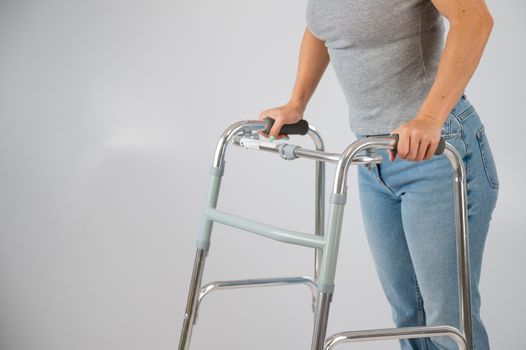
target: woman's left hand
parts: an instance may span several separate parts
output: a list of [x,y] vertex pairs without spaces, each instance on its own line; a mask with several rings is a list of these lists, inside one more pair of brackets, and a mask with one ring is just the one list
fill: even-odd
[[[440,140],[443,123],[436,119],[424,114],[418,114],[415,118],[401,125],[390,133],[391,135],[395,133],[399,134],[399,140],[397,146],[397,155],[401,158],[407,160],[416,161],[427,160],[431,158],[435,151],[438,145]],[[389,150],[389,157],[392,162],[395,158],[393,151]]]

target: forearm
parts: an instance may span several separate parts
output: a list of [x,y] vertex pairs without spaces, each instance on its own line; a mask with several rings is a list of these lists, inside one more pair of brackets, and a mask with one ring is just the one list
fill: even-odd
[[289,103],[294,105],[303,113],[320,80],[330,61],[330,59],[324,42],[317,38],[305,27],[303,39],[301,44],[296,78],[292,94]]
[[[455,8],[448,8],[445,14],[450,22],[450,28],[437,72],[433,84],[420,109],[418,114],[430,117],[443,123],[460,97],[463,93],[479,62],[493,25],[492,17],[484,6],[469,6],[470,1]],[[437,9],[445,2],[435,0],[438,4]]]

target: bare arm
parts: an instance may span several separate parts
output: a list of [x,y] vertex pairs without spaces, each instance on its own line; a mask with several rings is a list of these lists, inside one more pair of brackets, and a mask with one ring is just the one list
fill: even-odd
[[304,112],[306,106],[317,86],[330,61],[328,53],[324,42],[313,35],[306,27],[301,45],[296,79],[290,103],[295,104]]
[[[438,144],[443,123],[447,120],[449,114],[463,93],[479,62],[493,26],[493,19],[486,5],[484,0],[432,0],[433,4],[450,22],[450,27],[438,69],[432,86],[415,117],[390,133],[399,133],[400,138],[396,153],[402,158],[417,161],[431,158]],[[394,159],[395,155],[391,154],[390,159]]]
[[479,62],[493,26],[493,19],[486,5],[484,0],[432,0],[433,4],[450,22],[450,28],[435,79],[431,89],[423,103],[420,109],[421,113],[435,118],[443,123],[458,100],[463,93]]
[[303,118],[303,114],[307,105],[330,61],[325,42],[317,38],[310,32],[308,28],[305,28],[304,35],[301,44],[296,78],[292,94],[289,100],[285,105],[270,109],[261,112],[259,118],[261,120],[268,116],[276,120],[269,134],[272,139],[276,138],[281,127],[285,124],[293,124]]

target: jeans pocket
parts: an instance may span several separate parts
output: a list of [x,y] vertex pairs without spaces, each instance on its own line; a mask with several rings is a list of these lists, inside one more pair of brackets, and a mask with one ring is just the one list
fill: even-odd
[[459,122],[456,118],[451,112],[448,117],[444,123],[441,129],[441,138],[442,138],[446,141],[455,138],[460,138],[461,136],[461,126]]
[[441,138],[445,140],[443,141],[448,141],[452,139],[459,138],[461,136],[459,132],[454,132],[446,131],[442,130],[441,133]]
[[487,179],[489,184],[491,188],[498,190],[499,188],[499,181],[496,166],[487,136],[485,132],[484,126],[481,126],[476,133],[478,143],[481,154],[482,161]]

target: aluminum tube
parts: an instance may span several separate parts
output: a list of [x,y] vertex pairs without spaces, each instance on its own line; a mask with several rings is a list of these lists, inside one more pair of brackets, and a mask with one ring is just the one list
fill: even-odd
[[453,146],[446,142],[446,147],[444,153],[449,160],[453,168],[455,187],[455,201],[457,261],[458,271],[460,319],[461,326],[466,338],[467,348],[473,350],[473,333],[471,303],[471,282],[469,258],[469,237],[467,213],[467,195],[466,172],[463,160],[460,154]]
[[285,277],[271,278],[249,279],[242,280],[220,281],[211,282],[202,287],[200,293],[199,292],[198,304],[200,304],[202,299],[208,294],[213,291],[227,289],[252,288],[260,287],[281,286],[296,284],[303,284],[309,287],[311,293],[316,294],[317,290],[316,285],[312,278],[308,276],[301,276],[297,277]]
[[220,168],[224,167],[223,166],[227,143],[237,134],[248,130],[255,131],[264,130],[266,127],[266,123],[262,121],[252,120],[244,120],[235,123],[228,127],[222,134],[217,144],[216,149],[214,156],[213,162],[213,166]]
[[456,328],[448,326],[439,326],[431,327],[428,326],[424,327],[409,327],[385,329],[366,330],[360,331],[341,332],[333,335],[326,340],[324,350],[330,350],[337,345],[342,343],[346,343],[375,340],[388,340],[405,339],[431,337],[442,336],[449,336],[456,342],[460,350],[466,350],[467,346],[461,333]]
[[188,296],[185,314],[183,322],[178,350],[188,350],[190,346],[192,331],[197,311],[197,307],[204,268],[204,262],[206,258],[206,251],[203,249],[197,249],[194,261],[194,264]]
[[294,150],[294,155],[301,158],[305,158],[317,160],[321,160],[327,162],[333,163],[337,163],[340,158],[340,154],[336,153],[332,153],[313,150],[308,149],[300,147],[299,147]]
[[393,137],[375,136],[373,137],[368,137],[356,140],[347,147],[342,154],[337,164],[335,177],[333,185],[333,192],[339,194],[344,194],[346,186],[348,169],[351,163],[351,161],[357,154],[357,153],[366,148],[388,149],[392,149],[397,141]]
[[[315,235],[322,236],[324,235],[325,225],[325,169],[326,171],[325,162],[316,159],[315,166]],[[308,134],[314,142],[317,151],[324,151],[325,149],[323,140],[316,128],[310,125]],[[318,281],[323,251],[322,249],[316,249],[314,259],[314,280]],[[313,293],[313,305],[315,305],[317,293]]]
[[314,324],[313,336],[311,346],[311,350],[323,350],[328,322],[328,317],[330,305],[332,298],[332,293],[319,292],[318,295],[317,305],[315,317]]
[[[340,154],[336,153],[331,153],[320,150],[314,150],[308,149],[301,147],[299,147],[294,150],[294,155],[300,158],[307,158],[316,160],[321,161],[336,163],[340,157]],[[275,142],[271,143],[267,141],[263,141],[259,144],[258,149],[263,151],[267,151],[275,153],[279,153],[277,146],[281,143],[277,139]],[[240,136],[236,136],[232,138],[232,142],[236,145],[240,146],[240,140],[244,137]]]
[[[224,289],[254,288],[259,287],[278,286],[296,284],[304,284],[308,286],[311,291],[313,303],[316,299],[317,288],[314,281],[309,276],[302,276],[298,277],[283,277],[273,278],[251,279],[242,280],[220,281],[211,282],[202,287],[198,298],[194,320],[194,324],[196,323],[199,315],[199,311],[202,299],[208,294],[213,291]],[[312,305],[313,311],[315,308],[315,304]]]
[[[459,273],[459,291],[460,323],[466,338],[467,350],[473,350],[472,333],[471,296],[469,262],[469,253],[467,217],[467,197],[466,174],[462,158],[456,149],[446,141],[446,146],[444,152],[445,156],[449,159],[453,169],[455,181],[455,199],[457,250],[457,258]],[[333,186],[334,193],[345,194],[348,169],[352,158],[361,150],[365,148],[379,148],[390,149],[394,146],[395,140],[390,137],[385,137],[380,136],[360,139],[348,146],[342,154],[341,158],[337,165],[336,173]]]

